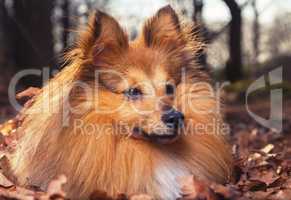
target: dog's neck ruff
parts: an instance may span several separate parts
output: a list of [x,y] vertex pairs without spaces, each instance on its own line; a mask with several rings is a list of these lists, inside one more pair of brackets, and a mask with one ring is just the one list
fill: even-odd
[[158,183],[160,195],[162,197],[165,199],[173,200],[178,198],[181,197],[181,191],[180,186],[177,179],[183,177],[191,175],[191,174],[182,163],[178,162],[173,161],[175,160],[171,160],[162,163],[159,165],[157,167],[154,171],[154,178],[157,183]]

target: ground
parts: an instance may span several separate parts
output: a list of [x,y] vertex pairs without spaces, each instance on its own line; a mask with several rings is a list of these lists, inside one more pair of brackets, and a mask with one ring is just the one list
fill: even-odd
[[[224,185],[198,180],[193,177],[181,177],[180,181],[182,192],[182,199],[205,200],[285,200],[291,200],[291,100],[284,102],[283,132],[279,133],[261,126],[252,119],[247,112],[243,103],[238,100],[226,102],[226,108],[225,117],[231,128],[230,139],[233,146],[232,150],[235,161],[234,174],[231,183]],[[66,177],[62,176],[52,181],[47,191],[40,191],[35,188],[22,188],[13,184],[13,178],[9,170],[9,164],[5,155],[17,147],[17,141],[14,136],[15,130],[21,123],[21,115],[19,115],[13,120],[11,120],[0,126],[1,135],[0,136],[1,164],[0,189],[0,199],[65,199],[65,193],[62,189],[62,185],[66,183]],[[108,197],[103,191],[96,191],[91,198],[92,200],[103,199],[118,199],[145,200],[152,198],[145,194],[133,194],[129,195],[123,194],[116,198]],[[269,105],[266,100],[258,99],[251,104],[251,110],[262,116],[268,116],[269,109]],[[31,93],[36,92],[32,90]]]

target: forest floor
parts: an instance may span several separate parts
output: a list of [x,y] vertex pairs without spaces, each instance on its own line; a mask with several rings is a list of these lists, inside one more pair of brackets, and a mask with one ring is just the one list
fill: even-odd
[[[244,104],[235,102],[231,103],[227,106],[225,118],[231,127],[231,139],[233,146],[232,150],[235,160],[234,175],[231,183],[224,185],[194,179],[193,177],[185,177],[180,180],[182,195],[182,199],[205,200],[291,200],[291,100],[284,102],[283,132],[279,133],[260,126],[247,112]],[[0,161],[2,174],[0,174],[0,199],[66,199],[62,186],[66,182],[66,178],[62,176],[52,181],[46,192],[30,188],[23,188],[16,186],[10,178],[7,159],[4,155],[16,146],[17,142],[13,136],[13,131],[18,125],[19,117],[4,124],[0,128],[0,143],[1,157]],[[90,196],[92,200],[102,199],[103,200],[117,199],[122,200],[128,199],[133,200],[147,200],[152,198],[145,194],[139,194],[128,196],[124,194],[120,194],[118,198],[112,198],[108,196],[103,192],[97,191]],[[250,106],[252,111],[262,116],[268,116],[269,110],[269,103],[261,99],[256,101]]]

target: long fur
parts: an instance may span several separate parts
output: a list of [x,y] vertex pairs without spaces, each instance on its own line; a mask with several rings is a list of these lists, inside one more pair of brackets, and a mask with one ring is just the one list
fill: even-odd
[[[199,81],[208,82],[209,78],[207,74],[201,70],[195,62],[198,50],[202,47],[191,26],[181,24],[171,7],[165,7],[159,11],[157,15],[145,23],[142,36],[136,41],[128,43],[126,34],[122,30],[114,19],[99,11],[91,17],[87,28],[81,32],[75,48],[67,55],[68,65],[44,87],[31,108],[26,111],[26,117],[21,128],[23,133],[20,137],[19,148],[11,157],[11,164],[20,184],[27,185],[38,185],[45,188],[50,180],[60,174],[65,174],[68,178],[66,190],[71,198],[88,198],[89,194],[95,190],[103,190],[112,195],[123,193],[131,194],[138,193],[146,193],[158,198],[171,198],[178,194],[167,196],[171,187],[164,183],[161,177],[168,177],[162,173],[191,174],[199,178],[222,182],[226,182],[231,175],[232,163],[230,151],[223,130],[220,126],[223,122],[221,115],[215,111],[203,114],[197,114],[188,107],[194,106],[200,109],[214,110],[219,103],[217,99],[211,95],[211,90],[202,84],[193,85]],[[74,88],[75,82],[81,80],[93,85],[91,78],[92,70],[99,66],[111,67],[123,74],[130,73],[131,70],[154,75],[158,65],[162,71],[159,75],[165,71],[171,78],[177,81],[177,89],[173,105],[185,114],[185,123],[219,124],[206,132],[196,133],[191,129],[173,144],[163,145],[133,139],[128,136],[116,134],[114,123],[124,120],[128,123],[134,123],[138,116],[127,105],[120,111],[113,113],[101,114],[93,111],[98,101],[93,97],[84,98],[82,91]],[[119,86],[112,87],[113,92],[108,89],[108,85],[115,85],[114,77],[101,77],[104,83],[97,87],[99,93],[98,108],[115,108],[123,99]],[[105,124],[113,124],[107,129],[91,134],[86,134],[74,129],[74,122],[79,119],[88,124],[100,125]],[[191,93],[204,98],[195,98],[190,101],[191,105],[184,105],[185,100]],[[185,66],[187,81],[179,80],[181,66]],[[81,113],[75,114],[68,112],[67,102]],[[135,73],[135,78],[142,79],[142,73]],[[173,67],[165,67],[170,63]]]

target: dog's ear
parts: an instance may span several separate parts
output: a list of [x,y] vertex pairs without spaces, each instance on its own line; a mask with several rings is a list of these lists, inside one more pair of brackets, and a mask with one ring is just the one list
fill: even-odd
[[114,18],[103,12],[97,10],[91,15],[90,15],[87,27],[84,31],[81,32],[79,38],[78,42],[78,46],[82,51],[84,56],[93,56],[94,61],[99,57],[103,57],[109,54],[119,54],[128,48],[128,37],[119,24]]
[[172,45],[174,49],[176,45],[181,42],[181,29],[179,19],[173,8],[169,5],[162,8],[150,19],[146,22],[143,28],[143,37],[145,45],[149,47],[161,47],[166,45],[169,49]]

